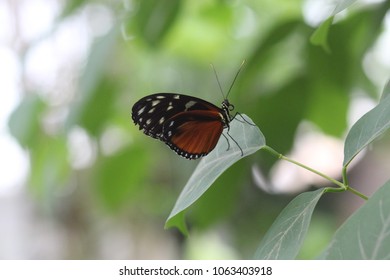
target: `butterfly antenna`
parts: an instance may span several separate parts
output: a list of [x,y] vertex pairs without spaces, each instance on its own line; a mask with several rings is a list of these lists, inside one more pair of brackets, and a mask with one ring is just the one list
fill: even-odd
[[214,72],[219,88],[221,93],[223,97],[224,100],[225,98],[225,96],[222,89],[217,73],[213,64],[210,64]]
[[247,60],[243,60],[243,61],[240,66],[233,80],[229,89],[227,93],[226,98],[226,100],[228,96],[238,76],[246,61]]

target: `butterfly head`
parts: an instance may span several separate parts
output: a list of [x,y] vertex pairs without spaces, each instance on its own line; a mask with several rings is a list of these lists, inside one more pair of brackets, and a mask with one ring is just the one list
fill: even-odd
[[221,107],[224,113],[224,119],[225,125],[229,126],[228,125],[228,124],[233,118],[230,113],[230,112],[234,110],[234,105],[229,102],[228,99],[224,99],[222,103]]
[[228,99],[224,99],[222,103],[222,107],[223,109],[228,111],[229,112],[234,110],[234,105],[229,102]]

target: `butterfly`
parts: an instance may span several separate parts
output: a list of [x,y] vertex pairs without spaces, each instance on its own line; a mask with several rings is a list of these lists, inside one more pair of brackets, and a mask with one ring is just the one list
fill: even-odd
[[[132,118],[134,122],[146,135],[162,141],[166,144],[179,155],[187,159],[197,159],[210,153],[215,147],[221,135],[228,139],[223,133],[223,129],[227,129],[227,134],[237,145],[241,151],[241,155],[243,155],[242,149],[238,144],[228,133],[230,127],[229,124],[235,117],[229,113],[235,109],[233,105],[229,103],[227,97],[242,67],[242,64],[234,79],[226,97],[223,101],[221,107],[219,107],[205,100],[195,97],[187,95],[175,93],[157,93],[143,97],[132,106]],[[228,150],[230,146],[228,140]],[[217,77],[218,84],[220,84]],[[221,87],[220,88],[223,95]]]

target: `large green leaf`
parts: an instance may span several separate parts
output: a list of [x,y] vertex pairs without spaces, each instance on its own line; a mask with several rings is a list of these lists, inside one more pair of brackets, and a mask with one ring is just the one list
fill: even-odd
[[[227,151],[228,144],[225,138],[221,137],[215,149],[206,157],[202,159],[182,191],[166,223],[166,227],[176,226],[184,232],[184,214],[178,215],[186,209],[198,199],[226,169],[242,158],[240,148],[229,138],[230,147]],[[265,146],[265,138],[257,126],[248,124],[253,122],[247,115],[241,115],[246,121],[241,120],[240,116],[231,122],[229,134],[240,145],[245,157],[255,152]]]
[[390,180],[381,188],[357,211],[338,229],[328,247],[320,257],[324,259],[390,259]]
[[307,232],[313,211],[318,201],[324,192],[324,189],[320,189],[315,191],[303,193],[292,200],[282,211],[264,237],[254,256],[255,259],[294,259],[297,255],[302,245]]
[[384,88],[383,92],[381,96],[381,101],[387,97],[390,96],[390,80],[388,80]]
[[367,113],[362,117],[353,125],[346,138],[344,149],[344,158],[343,165],[347,166],[356,155],[371,142],[387,130],[390,126],[390,98],[383,98],[379,104]]

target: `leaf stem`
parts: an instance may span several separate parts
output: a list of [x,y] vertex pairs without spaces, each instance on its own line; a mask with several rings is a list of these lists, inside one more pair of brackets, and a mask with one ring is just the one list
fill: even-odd
[[346,186],[346,190],[347,190],[353,193],[366,200],[368,200],[368,197],[354,189],[355,188],[350,187],[349,184],[347,174],[347,166],[344,166],[342,170],[342,177],[344,186]]
[[307,170],[313,173],[314,173],[338,186],[338,188],[329,187],[325,188],[325,192],[340,192],[349,191],[360,197],[365,200],[368,200],[368,197],[358,191],[354,189],[348,185],[348,180],[346,174],[346,167],[343,168],[342,172],[343,182],[338,181],[319,171],[305,165],[292,159],[291,159],[276,151],[272,148],[268,146],[264,146],[263,149],[278,157],[280,159],[282,159],[294,164]]
[[346,187],[347,186],[349,185],[347,175],[347,166],[344,166],[342,169],[342,175],[343,183]]
[[347,187],[346,191],[347,190],[351,192],[365,200],[366,200],[370,199],[365,195],[361,193],[353,188],[348,186],[345,187]]

